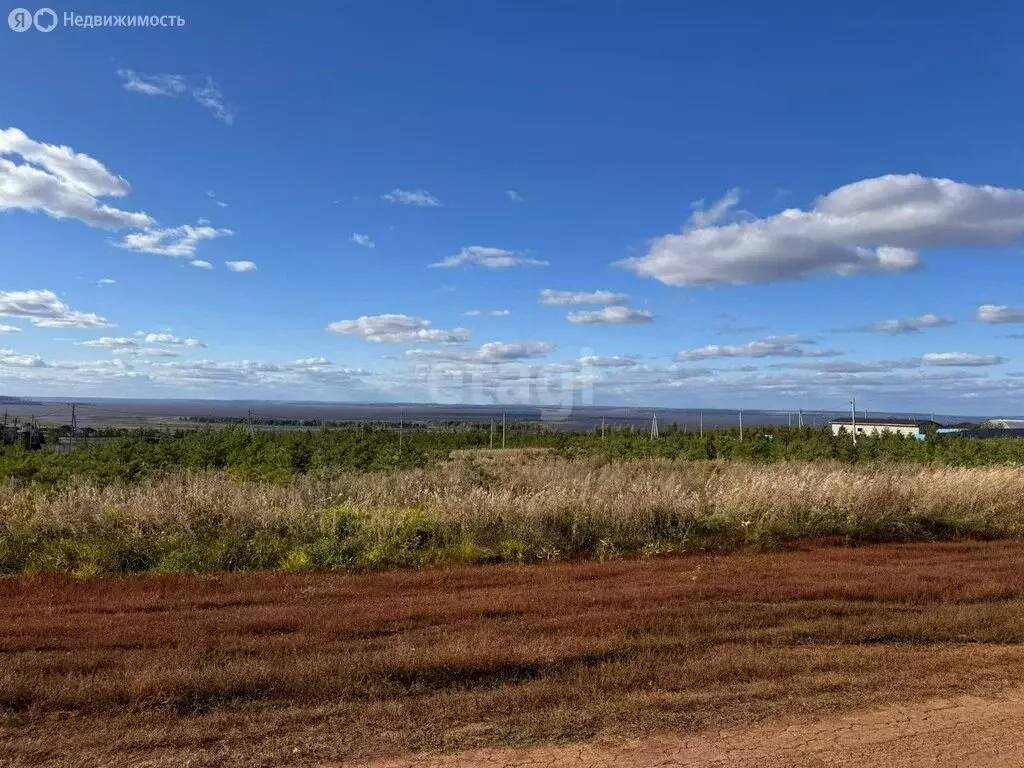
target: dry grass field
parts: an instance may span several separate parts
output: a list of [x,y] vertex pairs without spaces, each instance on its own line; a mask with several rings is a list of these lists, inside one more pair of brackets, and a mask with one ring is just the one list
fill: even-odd
[[854,709],[969,692],[989,695],[1016,683],[1024,669],[1024,543],[1005,541],[806,548],[785,552],[658,557],[534,566],[482,566],[349,574],[134,575],[81,579],[57,575],[15,576],[0,582],[0,766],[217,766],[326,765],[413,753],[490,746],[613,740],[652,734],[687,734],[767,722],[793,722]]
[[611,559],[624,555],[779,547],[798,540],[826,539],[851,543],[1014,537],[1024,535],[1024,467],[943,467],[879,464],[696,462],[649,459],[616,461],[559,459],[532,451],[496,456],[478,452],[432,468],[386,472],[336,472],[298,476],[284,484],[236,479],[226,473],[177,473],[157,480],[101,486],[82,481],[60,489],[13,483],[0,487],[0,573],[59,571],[85,575],[122,571],[192,572],[278,568],[291,571],[383,568],[441,564],[554,561],[587,558]]

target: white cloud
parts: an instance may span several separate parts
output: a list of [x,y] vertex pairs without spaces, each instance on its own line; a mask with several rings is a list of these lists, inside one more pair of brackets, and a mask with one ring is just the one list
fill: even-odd
[[206,194],[213,202],[216,206],[223,208],[227,208],[228,204],[221,200],[217,199],[216,195],[213,190],[207,190]]
[[128,348],[134,348],[139,345],[135,339],[128,337],[101,337],[96,339],[74,343],[80,346],[99,348],[121,349]]
[[201,105],[211,110],[215,118],[230,126],[234,124],[235,108],[227,103],[219,87],[212,78],[207,77],[203,86],[195,88],[191,92],[194,100]]
[[445,350],[427,350],[419,349],[407,350],[404,354],[405,359],[422,362],[459,362],[489,364],[496,364],[525,359],[545,357],[555,349],[555,345],[550,342],[540,341],[514,343],[492,342],[485,344],[474,350],[463,351]]
[[599,290],[591,292],[577,292],[545,289],[540,292],[542,304],[558,306],[569,305],[600,305],[605,306],[623,304],[629,300],[628,294]]
[[240,273],[256,271],[258,266],[252,261],[241,260],[243,261],[226,261],[225,264],[230,271]]
[[[74,152],[70,147],[36,142],[16,127],[0,131],[0,210],[17,209],[29,211],[42,211],[55,218],[74,218],[90,226],[112,229],[150,227],[155,222],[148,214],[123,211],[100,202],[100,197],[122,197],[130,193],[130,186],[126,180],[109,172],[101,163],[87,155]],[[19,164],[3,158],[12,155],[18,155],[25,161]]]
[[733,188],[709,208],[705,206],[705,200],[698,201],[691,206],[693,210],[687,228],[692,229],[711,226],[726,218],[739,202],[740,198],[740,192],[739,188]]
[[431,267],[449,268],[467,264],[474,264],[491,269],[503,269],[521,265],[548,266],[550,262],[525,257],[522,253],[493,247],[475,246],[461,248],[459,253],[446,257],[440,261],[430,264]]
[[953,321],[930,314],[908,318],[879,321],[863,329],[864,331],[871,332],[897,334],[915,333],[924,329],[945,327],[953,325]]
[[594,311],[573,311],[568,314],[567,319],[573,324],[639,324],[651,322],[654,318],[653,312],[617,305],[607,307]]
[[327,327],[327,331],[340,334],[358,336],[371,343],[424,343],[457,344],[467,340],[470,332],[464,328],[458,328],[447,330],[431,328],[431,321],[402,314],[383,314],[372,316],[362,316],[354,320],[346,320],[331,322]]
[[654,238],[646,255],[619,262],[637,273],[671,285],[734,284],[764,283],[819,274],[848,275],[871,272],[901,272],[917,267],[920,261],[918,251],[926,248],[995,246],[1011,243],[1024,237],[1024,190],[972,185],[916,175],[891,175],[863,180],[841,187],[818,199],[810,210],[789,209],[770,217],[723,224],[701,224],[702,220],[679,233]]
[[72,310],[50,290],[28,290],[26,291],[0,291],[0,316],[27,318],[37,327],[54,328],[104,328],[112,326],[107,320],[94,313],[88,313]]
[[927,353],[922,358],[922,362],[927,365],[938,366],[987,366],[996,365],[1006,362],[1005,358],[992,355],[955,352],[948,352],[944,353]]
[[98,279],[95,284],[99,287],[116,284],[116,280],[108,278]]
[[792,362],[773,364],[770,368],[781,368],[807,370],[823,373],[843,374],[885,372],[902,369],[912,369],[921,367],[922,362],[917,359],[870,362],[835,361],[807,362]]
[[370,249],[375,248],[375,244],[371,237],[365,234],[358,233],[354,233],[351,237],[351,242]]
[[185,75],[169,74],[148,75],[129,69],[117,69],[116,74],[122,79],[125,90],[150,96],[178,97],[188,93],[195,102],[210,110],[216,118],[229,126],[233,124],[235,109],[225,99],[219,87],[211,77],[207,76],[203,85],[190,88]]
[[785,336],[770,336],[763,339],[740,345],[713,345],[677,352],[674,359],[679,362],[720,358],[805,357],[822,357],[839,355],[836,351],[807,349],[806,345],[814,344],[814,340],[801,336],[787,335]]
[[985,304],[978,307],[976,317],[978,321],[991,324],[999,324],[1024,323],[1024,307],[1011,307],[1004,305]]
[[16,326],[5,324],[0,324],[0,333],[5,334],[9,334],[18,333],[22,332],[22,329]]
[[465,316],[474,317],[481,316],[504,317],[511,315],[511,311],[506,309],[499,310],[471,310],[464,313]]
[[35,355],[27,355],[15,353],[13,350],[0,349],[0,365],[4,365],[23,368],[44,368],[48,367],[47,363],[41,358]]
[[505,194],[509,200],[514,203],[521,203],[525,201],[522,196],[517,190],[505,190]]
[[388,202],[409,205],[417,207],[440,207],[441,203],[438,199],[424,189],[414,190],[405,190],[397,188],[390,192],[382,195],[382,199]]
[[206,225],[198,226],[184,225],[171,228],[152,228],[137,232],[126,234],[117,245],[124,249],[157,255],[188,258],[194,256],[199,242],[234,235],[230,229],[221,229]]
[[125,348],[112,350],[114,355],[127,355],[148,358],[177,358],[181,356],[180,354],[171,350],[160,348],[147,348],[127,347]]
[[118,69],[117,74],[124,81],[123,86],[125,90],[152,96],[176,96],[185,92],[187,88],[184,75],[171,75],[167,74],[147,75],[136,72],[130,69]]
[[638,365],[637,358],[630,356],[602,356],[592,355],[579,358],[580,365],[603,368],[608,367],[626,367]]
[[210,262],[202,260],[192,260],[188,263],[194,267],[207,270],[212,270],[213,266]]
[[151,333],[141,334],[145,342],[149,344],[158,344],[170,346],[182,346],[190,348],[204,348],[207,346],[199,340],[194,338],[182,338],[166,332]]

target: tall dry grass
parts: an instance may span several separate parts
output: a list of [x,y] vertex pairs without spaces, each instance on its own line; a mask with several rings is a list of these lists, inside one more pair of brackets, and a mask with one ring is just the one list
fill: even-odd
[[185,473],[149,483],[100,487],[84,483],[62,490],[10,486],[0,489],[0,570],[71,570],[85,573],[110,570],[204,570],[279,567],[294,569],[399,565],[451,561],[515,561],[772,545],[803,538],[838,538],[851,541],[913,541],[969,536],[1010,537],[1024,533],[1024,467],[938,468],[915,466],[864,467],[820,463],[764,464],[667,461],[654,459],[613,462],[528,456],[502,462],[470,455],[434,468],[387,473],[342,473],[300,476],[288,486],[237,481],[222,473]]

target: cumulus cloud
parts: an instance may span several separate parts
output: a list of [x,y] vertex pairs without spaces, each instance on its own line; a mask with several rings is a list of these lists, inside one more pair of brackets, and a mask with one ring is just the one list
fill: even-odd
[[196,226],[184,225],[171,228],[151,228],[138,232],[126,234],[117,245],[127,250],[164,256],[189,258],[195,255],[196,248],[200,242],[233,235],[230,229],[221,229],[207,225]]
[[226,261],[225,264],[229,271],[240,273],[251,272],[257,270],[257,266],[254,262],[245,260],[239,261]]
[[511,315],[511,311],[506,309],[499,310],[471,310],[464,313],[465,316],[474,317],[481,316],[504,317]]
[[713,345],[676,352],[675,359],[680,362],[721,358],[807,357],[820,357],[835,356],[841,353],[829,350],[808,349],[807,345],[815,344],[814,340],[798,335],[767,336],[766,338],[740,345]]
[[10,349],[0,349],[0,365],[4,365],[23,368],[45,368],[49,366],[41,357],[34,355],[19,354]]
[[579,292],[545,289],[540,292],[542,304],[557,306],[572,305],[599,305],[606,306],[624,304],[629,300],[628,294],[599,290],[591,292]]
[[991,324],[1001,324],[1024,323],[1024,307],[1011,307],[1004,305],[985,304],[978,307],[976,317],[978,321]]
[[606,356],[590,355],[579,358],[580,365],[604,368],[609,367],[626,367],[638,365],[637,359],[632,356]]
[[188,263],[194,267],[206,270],[212,270],[213,266],[210,262],[203,260],[192,260]]
[[169,346],[181,346],[191,348],[206,348],[205,344],[199,340],[194,338],[187,338],[179,337],[167,332],[145,333],[139,332],[146,343],[151,344],[157,344]]
[[923,177],[915,174],[885,176],[858,181],[821,196],[809,210],[789,209],[765,218],[718,224],[703,216],[679,233],[654,238],[646,255],[619,262],[642,276],[652,277],[670,285],[739,284],[766,283],[818,274],[847,275],[874,272],[902,272],[919,266],[919,251],[927,248],[998,246],[1024,238],[1024,190],[965,184],[946,179]]
[[862,329],[867,332],[897,334],[917,333],[924,329],[945,327],[953,325],[953,321],[931,314],[908,318],[879,321]]
[[522,195],[516,190],[509,189],[504,192],[509,201],[515,203],[520,203],[524,202]]
[[[16,127],[0,131],[0,211],[15,209],[44,212],[57,219],[74,218],[90,226],[112,229],[151,227],[155,222],[148,214],[124,211],[101,203],[99,197],[124,197],[131,191],[128,181],[110,172],[98,160],[62,145],[53,145],[34,141]],[[7,160],[8,156],[18,156],[25,162],[17,163]]]
[[332,322],[326,327],[329,332],[360,337],[371,343],[393,343],[397,344],[418,343],[458,344],[467,341],[470,331],[464,328],[457,328],[449,330],[432,328],[429,320],[402,314],[382,314],[373,316],[362,316],[354,320],[345,320]]
[[375,244],[371,237],[365,234],[358,233],[354,233],[351,237],[351,242],[370,249],[375,248]]
[[1006,362],[1006,359],[995,355],[965,353],[961,352],[947,352],[943,353],[927,353],[922,358],[922,362],[927,365],[938,366],[964,366],[969,367],[997,365]]
[[22,332],[22,329],[16,326],[11,325],[7,324],[0,324],[0,333],[5,334],[9,334],[18,333]]
[[138,346],[138,342],[134,339],[129,337],[101,337],[96,339],[80,342],[76,342],[77,345],[96,348],[106,348],[115,349],[134,348]]
[[421,362],[458,362],[488,364],[497,364],[526,359],[545,357],[555,349],[554,343],[543,341],[529,341],[516,343],[494,342],[486,343],[476,349],[467,351],[414,349],[404,352],[405,359]]
[[616,305],[593,311],[573,311],[568,314],[567,319],[573,324],[640,324],[652,322],[654,316],[652,312]]
[[35,327],[54,328],[101,328],[112,327],[110,322],[97,314],[72,310],[58,298],[54,292],[47,290],[28,290],[24,291],[0,291],[0,316],[27,318]]
[[503,269],[521,265],[534,266],[548,266],[549,262],[526,257],[522,253],[494,247],[470,246],[461,249],[459,253],[445,257],[440,261],[430,264],[429,267],[450,268],[468,264],[473,264],[491,269]]
[[396,188],[390,192],[382,195],[382,199],[388,202],[413,206],[416,207],[441,207],[441,202],[427,191],[422,189],[414,190],[407,190]]

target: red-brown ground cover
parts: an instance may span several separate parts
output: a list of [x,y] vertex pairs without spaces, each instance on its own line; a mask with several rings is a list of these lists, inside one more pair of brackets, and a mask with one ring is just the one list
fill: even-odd
[[149,576],[85,579],[29,575],[0,582],[0,765],[304,765],[418,751],[698,731],[964,692],[994,691],[1016,682],[1024,668],[1024,543],[1004,542],[805,549],[790,552],[514,567],[471,567],[355,575],[256,573],[215,576]]

